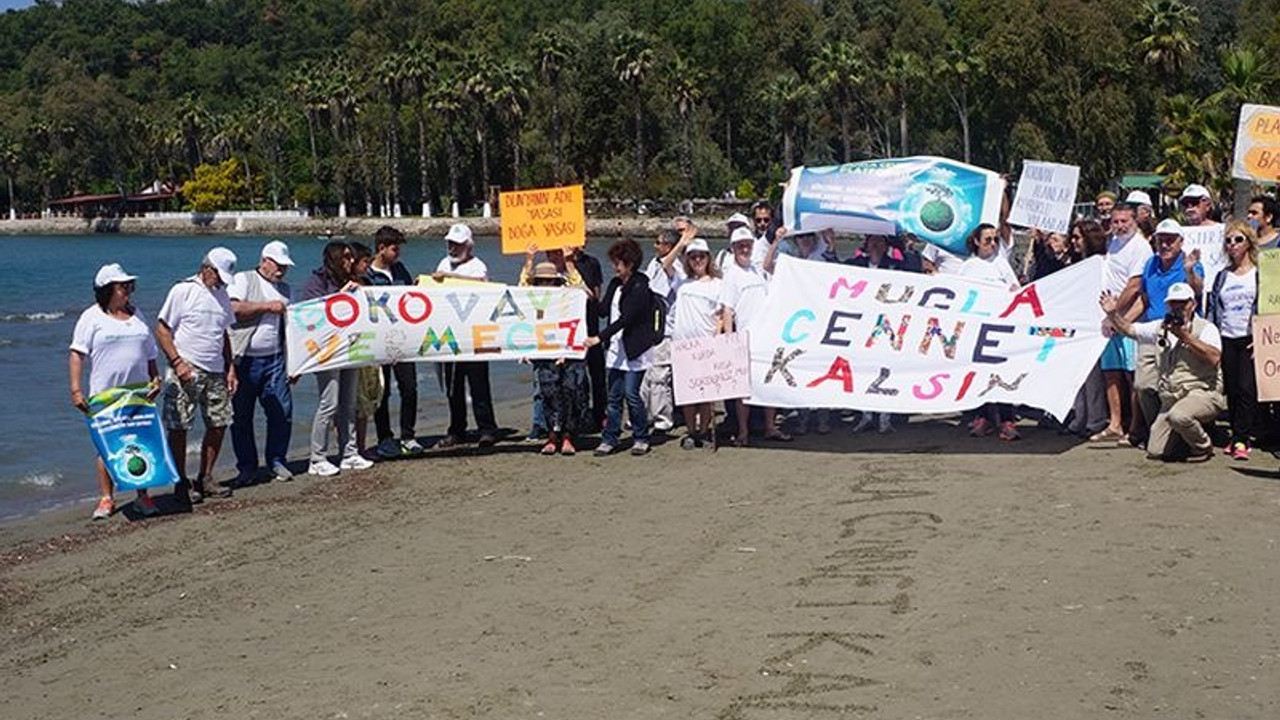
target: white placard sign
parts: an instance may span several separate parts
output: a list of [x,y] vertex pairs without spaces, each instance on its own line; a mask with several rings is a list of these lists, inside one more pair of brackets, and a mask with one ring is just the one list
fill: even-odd
[[1066,234],[1069,229],[1078,186],[1080,169],[1076,166],[1040,161],[1025,160],[1022,173],[1008,219],[1009,224]]

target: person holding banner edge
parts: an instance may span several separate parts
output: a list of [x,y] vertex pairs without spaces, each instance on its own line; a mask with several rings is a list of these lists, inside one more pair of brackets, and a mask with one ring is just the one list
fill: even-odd
[[[374,422],[378,441],[377,452],[379,457],[386,459],[420,454],[425,451],[416,438],[416,425],[418,402],[416,363],[407,361],[382,366],[383,384],[382,396],[374,413]],[[383,226],[375,232],[374,253],[364,278],[364,284],[370,286],[406,286],[415,284],[413,278],[400,259],[402,246],[405,241],[404,233],[390,226]],[[399,438],[398,442],[391,426],[389,404],[393,377],[400,397],[399,410]]]
[[[738,332],[749,331],[767,302],[769,275],[763,264],[767,262],[771,267],[781,247],[782,238],[776,234],[761,264],[752,262],[754,238],[749,230],[740,227],[730,235],[732,261],[725,267],[721,296],[722,315],[727,319],[725,330]],[[751,414],[749,407],[744,401],[726,402],[726,414],[736,418],[736,433],[733,440],[735,447],[748,446]],[[794,438],[777,426],[777,408],[767,407],[763,409],[764,440],[791,442]]]
[[[113,387],[149,383],[148,399],[154,400],[162,388],[156,360],[158,348],[145,320],[132,305],[131,298],[136,285],[136,276],[127,274],[119,264],[113,263],[101,267],[95,275],[94,284],[95,303],[82,312],[75,326],[69,353],[69,370],[72,405],[85,414],[89,412],[88,398]],[[102,458],[98,456],[94,461],[100,496],[92,516],[93,520],[106,520],[115,510],[113,481]],[[142,515],[150,516],[159,512],[146,490],[137,490],[134,504]],[[82,392],[82,378],[86,359],[89,364],[89,395]]]
[[1150,322],[1133,324],[1124,316],[1118,298],[1104,290],[1099,304],[1112,327],[1121,334],[1158,346],[1157,366],[1159,370],[1158,388],[1160,404],[1152,423],[1146,451],[1149,458],[1169,461],[1183,459],[1188,462],[1203,462],[1212,458],[1212,443],[1203,425],[1212,422],[1226,406],[1222,395],[1221,360],[1221,340],[1218,327],[1196,315],[1196,294],[1188,283],[1175,283],[1169,288],[1166,299],[1170,311],[1165,318]]
[[[1019,286],[1018,280],[1005,256],[1000,253],[1001,237],[995,226],[985,223],[977,226],[966,241],[971,256],[963,262],[959,275],[1016,290]],[[987,403],[979,408],[970,426],[970,436],[984,437],[997,430],[1000,441],[1018,441],[1021,437],[1016,427],[1016,419],[1013,406],[1005,403]]]

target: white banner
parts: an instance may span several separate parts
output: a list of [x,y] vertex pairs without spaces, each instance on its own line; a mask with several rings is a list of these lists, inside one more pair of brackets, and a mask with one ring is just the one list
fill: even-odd
[[520,287],[497,285],[459,285],[428,288],[417,286],[372,286],[288,306],[286,317],[287,373],[291,375],[352,367],[410,361],[500,360],[574,358],[584,357],[586,293],[578,288]]
[[932,413],[959,411],[991,402],[1023,404],[1041,408],[1063,419],[1106,343],[1101,331],[1103,314],[1098,305],[1104,259],[1095,256],[1016,291],[951,275],[925,275],[813,262],[780,256],[764,316],[750,329],[752,404],[780,407],[849,408],[883,412]]
[[1076,166],[1040,161],[1024,160],[1022,173],[1008,219],[1009,224],[1064,234],[1068,233],[1076,197],[1080,169]]

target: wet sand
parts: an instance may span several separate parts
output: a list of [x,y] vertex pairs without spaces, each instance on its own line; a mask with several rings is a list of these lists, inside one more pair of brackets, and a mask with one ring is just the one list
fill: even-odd
[[258,487],[163,518],[89,525],[87,507],[0,527],[0,624],[3,628],[1,718],[883,718],[1273,718],[1280,715],[1277,548],[1280,483],[1271,456],[1190,466],[1147,462],[1139,451],[1070,445],[1050,432],[1030,428],[1020,444],[971,438],[936,420],[888,436],[808,436],[788,445],[686,452],[670,441],[645,458],[539,458],[534,446],[504,442],[492,451],[385,463],[368,472]]

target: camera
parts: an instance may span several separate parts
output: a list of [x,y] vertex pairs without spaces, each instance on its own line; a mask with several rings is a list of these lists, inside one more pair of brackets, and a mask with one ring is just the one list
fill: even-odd
[[1166,314],[1163,320],[1163,326],[1167,329],[1177,328],[1184,325],[1184,316],[1180,311],[1170,310]]

